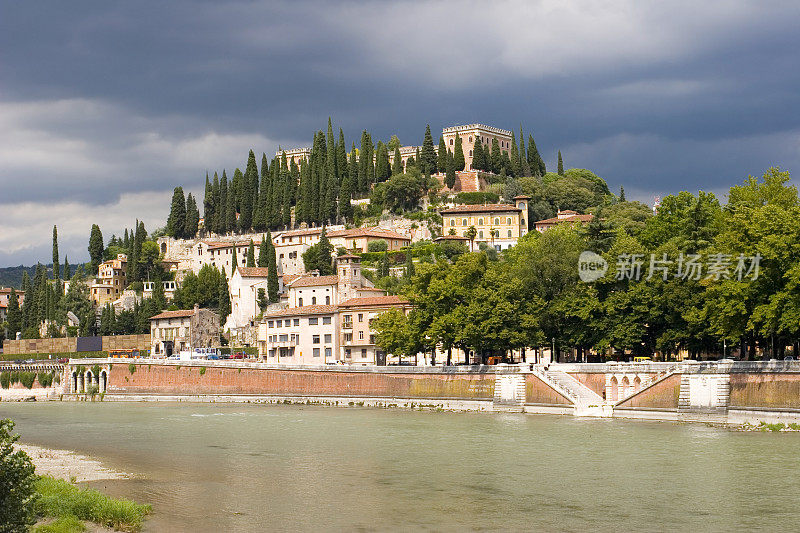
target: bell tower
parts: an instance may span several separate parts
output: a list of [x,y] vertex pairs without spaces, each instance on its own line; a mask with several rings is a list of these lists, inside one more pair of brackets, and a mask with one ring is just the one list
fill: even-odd
[[531,198],[530,196],[524,195],[517,195],[514,199],[516,207],[520,209],[519,232],[520,237],[524,236],[528,231],[528,208]]
[[360,257],[352,254],[346,254],[336,258],[337,265],[338,285],[338,300],[340,304],[348,299],[357,297],[357,291],[363,287],[363,279],[361,273]]

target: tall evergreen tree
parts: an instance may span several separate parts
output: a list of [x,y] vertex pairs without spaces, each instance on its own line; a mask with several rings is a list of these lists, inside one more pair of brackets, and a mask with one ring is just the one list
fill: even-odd
[[72,274],[71,273],[71,269],[70,264],[68,260],[68,256],[65,255],[65,259],[64,263],[63,272],[64,279],[67,280],[71,279]]
[[509,156],[511,168],[512,172],[510,173],[514,176],[518,177],[522,175],[522,170],[520,160],[520,158],[515,134],[512,130],[512,135],[511,146]]
[[359,185],[361,181],[360,174],[360,166],[358,158],[358,149],[357,151],[354,141],[351,146],[349,170],[349,174],[351,181],[351,197],[356,199],[357,193],[360,198],[360,192]]
[[413,255],[409,247],[406,254],[406,267],[405,271],[406,277],[409,281],[415,274],[415,268],[413,260]]
[[388,150],[385,144],[381,141],[379,141],[376,150],[376,158],[375,173],[377,182],[381,182],[385,181],[390,177],[391,171],[391,167],[389,161]]
[[248,155],[248,159],[245,172],[242,178],[242,189],[240,193],[240,203],[241,209],[239,221],[239,227],[242,232],[249,232],[252,228],[254,206],[254,202],[257,197],[258,175],[258,170],[254,152],[251,148]]
[[483,148],[483,144],[480,138],[477,136],[474,145],[473,151],[472,170],[486,171],[486,160]]
[[401,154],[398,146],[395,146],[394,151],[392,165],[392,175],[398,175],[403,173],[403,166]]
[[339,187],[342,184],[345,178],[349,174],[346,145],[343,131],[340,127],[338,144],[336,145],[337,159],[337,176]]
[[424,138],[420,155],[421,159],[420,163],[422,172],[428,175],[435,173],[437,166],[437,160],[431,133],[430,126],[429,123],[426,127]]
[[529,134],[528,141],[528,149],[527,158],[533,175],[541,177],[546,173],[546,167],[544,161],[539,152],[533,137],[532,134]]
[[274,303],[280,300],[278,276],[278,271],[275,248],[272,242],[271,234],[268,233],[266,241],[267,243],[267,257],[268,279],[267,287],[268,291],[268,297],[270,302]]
[[442,174],[446,173],[447,169],[447,150],[444,138],[442,135],[440,138],[437,155],[437,169],[438,173]]
[[527,155],[522,128],[520,125],[520,142],[519,155],[521,171],[521,176],[532,176],[531,168],[528,162]]
[[208,233],[214,233],[218,232],[219,224],[218,220],[221,209],[220,206],[220,186],[218,174],[215,171],[212,183],[212,210],[211,217],[205,219],[205,226]]
[[232,270],[231,271],[232,275],[233,275],[238,267],[239,266],[237,256],[237,246],[235,240],[232,244],[232,251],[231,266]]
[[563,176],[564,176],[564,169],[562,157],[560,150],[558,152],[558,164],[557,171],[558,175]]
[[462,139],[460,135],[456,135],[455,141],[455,145],[453,153],[454,163],[454,169],[456,172],[463,171],[465,167],[465,158],[463,150],[463,144]]
[[8,303],[6,320],[10,337],[15,340],[17,333],[22,331],[22,317],[17,294],[14,288],[11,288]]
[[[226,197],[226,201],[225,230],[227,232],[235,232],[237,226],[236,217],[236,191],[235,187],[232,187],[233,181],[228,186]],[[224,172],[223,177],[224,179]]]
[[96,274],[100,263],[102,262],[104,247],[103,239],[101,231],[97,224],[93,224],[91,230],[89,241],[88,250],[90,257],[90,261],[92,268],[92,273]]
[[491,172],[498,174],[500,173],[502,166],[502,153],[500,149],[498,140],[495,137],[492,141],[491,150],[491,156],[490,162]]
[[186,213],[186,201],[182,187],[179,186],[174,189],[169,216],[167,222],[167,234],[177,239],[183,238],[185,229]]
[[619,202],[626,202],[626,200],[624,188],[623,186],[620,187]]
[[198,207],[195,199],[190,192],[187,197],[186,206],[185,228],[183,234],[185,238],[190,239],[194,238],[197,234],[199,226],[199,222],[200,216]]
[[[283,226],[288,229],[291,225],[292,201],[295,196],[296,192],[295,190],[297,182],[299,179],[299,170],[293,159],[292,159],[284,184],[284,195],[283,193],[284,202],[282,208],[282,215]],[[334,195],[334,203],[336,199]]]
[[259,246],[259,252],[257,262],[257,266],[263,268],[268,267],[268,243],[265,235],[262,235],[262,240]]
[[52,239],[52,250],[53,272],[53,280],[60,280],[61,275],[60,268],[59,260],[58,239],[57,228],[54,224],[53,228]]
[[248,249],[246,260],[246,265],[249,269],[256,266],[255,259],[255,252],[254,243],[251,237]]
[[450,152],[446,152],[446,170],[445,183],[450,190],[452,191],[455,185],[456,180],[455,165],[453,156]]
[[223,268],[223,274],[220,279],[218,298],[219,303],[218,312],[220,316],[220,323],[224,324],[231,311],[231,307],[230,292],[227,277],[225,274]]
[[226,172],[223,168],[222,178],[220,180],[220,184],[219,203],[217,211],[217,233],[224,234],[228,232],[228,217],[227,213],[228,201],[228,186]]
[[214,198],[213,185],[209,178],[208,172],[206,172],[203,205],[203,209],[204,228],[206,233],[210,232],[212,227],[212,222],[214,214]]

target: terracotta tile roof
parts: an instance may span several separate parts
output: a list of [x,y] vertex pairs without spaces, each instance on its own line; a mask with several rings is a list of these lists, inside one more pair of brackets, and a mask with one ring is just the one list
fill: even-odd
[[376,306],[389,306],[410,305],[409,301],[401,297],[394,295],[387,295],[383,296],[377,296],[353,298],[346,301],[340,304],[339,307]]
[[262,316],[266,317],[278,317],[304,315],[313,315],[330,314],[336,311],[337,306],[329,305],[308,305],[310,306],[295,307],[266,313]]
[[285,274],[281,277],[283,278],[284,284],[289,284],[293,281],[303,276],[300,274]]
[[150,318],[150,320],[166,319],[173,318],[183,318],[190,317],[194,315],[194,310],[177,310],[173,311],[165,311]]
[[333,285],[338,284],[338,275],[331,275],[329,276],[303,276],[291,283],[291,287],[305,287],[316,286]]
[[566,217],[559,218],[555,217],[535,222],[534,225],[538,227],[539,226],[553,225],[561,223],[582,222],[588,222],[592,220],[594,216],[590,214],[581,215],[577,214]]
[[275,236],[280,238],[287,237],[311,235],[320,233],[322,228],[319,227],[315,228],[310,228],[294,230],[289,231],[281,233],[282,234]]
[[2,301],[1,303],[0,301],[0,308],[7,308],[8,306],[6,302]]
[[261,277],[266,278],[268,275],[269,269],[265,267],[237,267],[237,271],[239,272],[242,277]]
[[[13,288],[7,287],[3,287],[1,288],[0,289],[0,294],[10,294],[12,289]],[[23,291],[19,289],[14,289],[17,295],[24,294],[24,291]]]
[[352,229],[331,231],[328,235],[330,237],[343,237],[348,238],[369,237],[388,238],[398,240],[406,240],[410,242],[411,238],[391,230],[375,227],[370,228],[356,228]]
[[482,213],[505,212],[521,212],[521,209],[515,206],[507,204],[483,204],[481,205],[462,205],[440,211],[440,215],[466,213]]

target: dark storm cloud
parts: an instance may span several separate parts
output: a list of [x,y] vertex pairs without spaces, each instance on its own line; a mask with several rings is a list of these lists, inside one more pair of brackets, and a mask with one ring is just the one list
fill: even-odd
[[[775,163],[794,170],[800,162],[800,97],[797,92],[800,37],[794,29],[800,10],[794,3],[568,2],[546,0],[539,2],[268,2],[5,2],[0,9],[0,207],[28,202],[33,210],[56,202],[65,209],[96,211],[111,206],[157,223],[165,217],[172,187],[181,183],[197,190],[206,171],[243,165],[249,147],[269,154],[278,146],[309,145],[313,130],[324,128],[329,114],[345,131],[349,144],[366,128],[379,140],[397,133],[404,144],[420,143],[426,122],[435,133],[443,126],[475,122],[535,132],[537,143],[551,168],[560,148],[568,165],[593,169],[615,188],[622,185],[642,199],[686,189],[720,190]],[[31,262],[46,245],[48,233],[15,238],[28,232],[6,225],[0,238],[0,262]],[[86,230],[76,218],[72,239],[81,241]],[[59,228],[67,240],[71,229]]]

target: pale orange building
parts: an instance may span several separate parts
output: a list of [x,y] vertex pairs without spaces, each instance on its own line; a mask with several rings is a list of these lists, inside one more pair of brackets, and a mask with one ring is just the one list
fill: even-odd
[[474,242],[479,243],[484,242],[499,250],[503,250],[515,245],[521,237],[528,233],[527,219],[529,196],[515,196],[515,205],[504,204],[460,205],[440,211],[443,221],[443,235],[454,235],[466,238],[470,228],[475,227],[476,232]]
[[90,286],[90,297],[96,305],[101,306],[119,299],[127,284],[126,271],[127,273],[127,256],[124,254],[118,254],[117,258],[102,263],[99,267],[98,276]]

